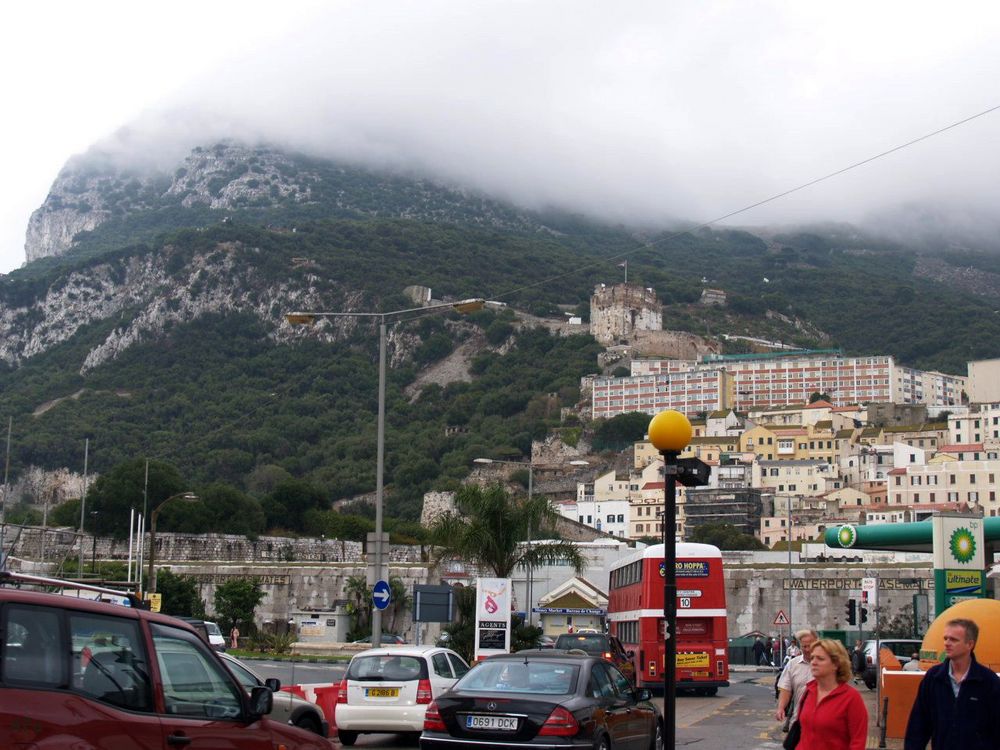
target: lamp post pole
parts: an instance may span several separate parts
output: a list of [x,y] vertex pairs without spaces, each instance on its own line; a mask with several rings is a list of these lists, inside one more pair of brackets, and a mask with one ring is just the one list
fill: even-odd
[[691,424],[686,416],[676,410],[667,410],[657,413],[650,422],[648,429],[649,440],[660,453],[664,462],[664,507],[663,524],[664,566],[664,669],[664,747],[674,750],[676,735],[676,551],[676,486],[679,469],[679,453],[689,444],[692,434]]
[[[384,482],[385,389],[386,385],[386,324],[384,315],[380,318],[379,331],[379,373],[378,396],[376,496],[375,540],[375,561],[376,581],[387,580],[384,569],[383,530]],[[371,647],[376,648],[381,647],[382,621],[382,609],[372,606]]]
[[[379,320],[379,373],[377,439],[375,550],[375,580],[388,580],[384,566],[383,533],[384,472],[385,403],[386,375],[386,318],[412,313],[424,313],[436,310],[451,309],[461,313],[469,313],[483,308],[487,302],[480,298],[471,298],[452,303],[444,303],[381,313],[353,312],[292,312],[284,315],[289,325],[313,325],[318,318],[374,318]],[[371,630],[371,646],[376,647],[381,646],[381,610],[372,605]]]
[[155,541],[157,521],[159,514],[166,505],[175,500],[179,499],[185,502],[193,502],[198,500],[197,496],[189,492],[184,492],[170,496],[153,509],[150,519],[150,540],[148,576],[149,592],[155,594],[157,582],[155,564]]

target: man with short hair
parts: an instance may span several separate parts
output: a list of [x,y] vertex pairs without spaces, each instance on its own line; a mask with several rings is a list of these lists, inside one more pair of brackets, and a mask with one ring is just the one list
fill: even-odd
[[[807,683],[813,679],[810,663],[811,651],[814,644],[818,639],[818,635],[814,629],[804,629],[796,632],[795,636],[802,651],[801,655],[797,656],[789,661],[782,672],[777,684],[779,690],[778,705],[774,715],[776,721],[784,722],[783,728],[785,732],[797,716],[799,705]],[[789,703],[793,704],[790,711]]]
[[944,629],[944,649],[947,657],[945,661],[932,667],[921,680],[916,699],[911,710],[905,737],[905,750],[925,750],[930,739],[934,750],[983,750],[996,747],[1000,733],[1000,678],[991,670],[979,664],[974,655],[974,648],[979,636],[979,626],[972,620],[959,618],[947,622]]

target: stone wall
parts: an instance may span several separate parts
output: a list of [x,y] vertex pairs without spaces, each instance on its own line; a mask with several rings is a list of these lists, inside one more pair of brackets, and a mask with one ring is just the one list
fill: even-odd
[[[203,561],[254,564],[304,562],[330,563],[358,561],[363,558],[364,546],[361,542],[307,538],[263,537],[253,540],[238,535],[157,533],[155,559],[157,563]],[[127,560],[129,553],[128,540],[99,537],[95,541],[91,535],[85,535],[83,543],[84,557],[94,556],[99,560]],[[49,529],[45,541],[45,559],[55,561],[78,555],[79,545],[75,531]],[[42,529],[30,527],[19,534],[11,529],[7,530],[8,540],[14,535],[17,540],[11,553],[12,558],[38,560],[42,552]],[[389,545],[388,558],[391,562],[420,563],[426,560],[428,549],[419,546]]]

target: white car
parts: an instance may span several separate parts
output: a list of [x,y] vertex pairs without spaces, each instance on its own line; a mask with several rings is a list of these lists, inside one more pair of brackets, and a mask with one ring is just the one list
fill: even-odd
[[456,652],[436,646],[397,646],[367,650],[354,656],[341,683],[335,713],[335,720],[341,744],[352,746],[360,733],[410,733],[415,739],[423,729],[426,709],[433,699],[446,691],[470,669],[468,665]]

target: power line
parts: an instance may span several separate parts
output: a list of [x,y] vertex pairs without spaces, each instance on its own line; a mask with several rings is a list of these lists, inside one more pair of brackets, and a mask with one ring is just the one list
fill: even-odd
[[632,249],[606,258],[581,265],[568,272],[556,275],[492,296],[491,299],[499,300],[536,287],[574,275],[580,272],[618,261],[644,250],[654,249],[659,245],[749,211],[801,191],[949,131],[992,113],[1000,110],[1000,105],[996,105],[943,127],[819,177],[709,220],[650,242],[645,242]]

